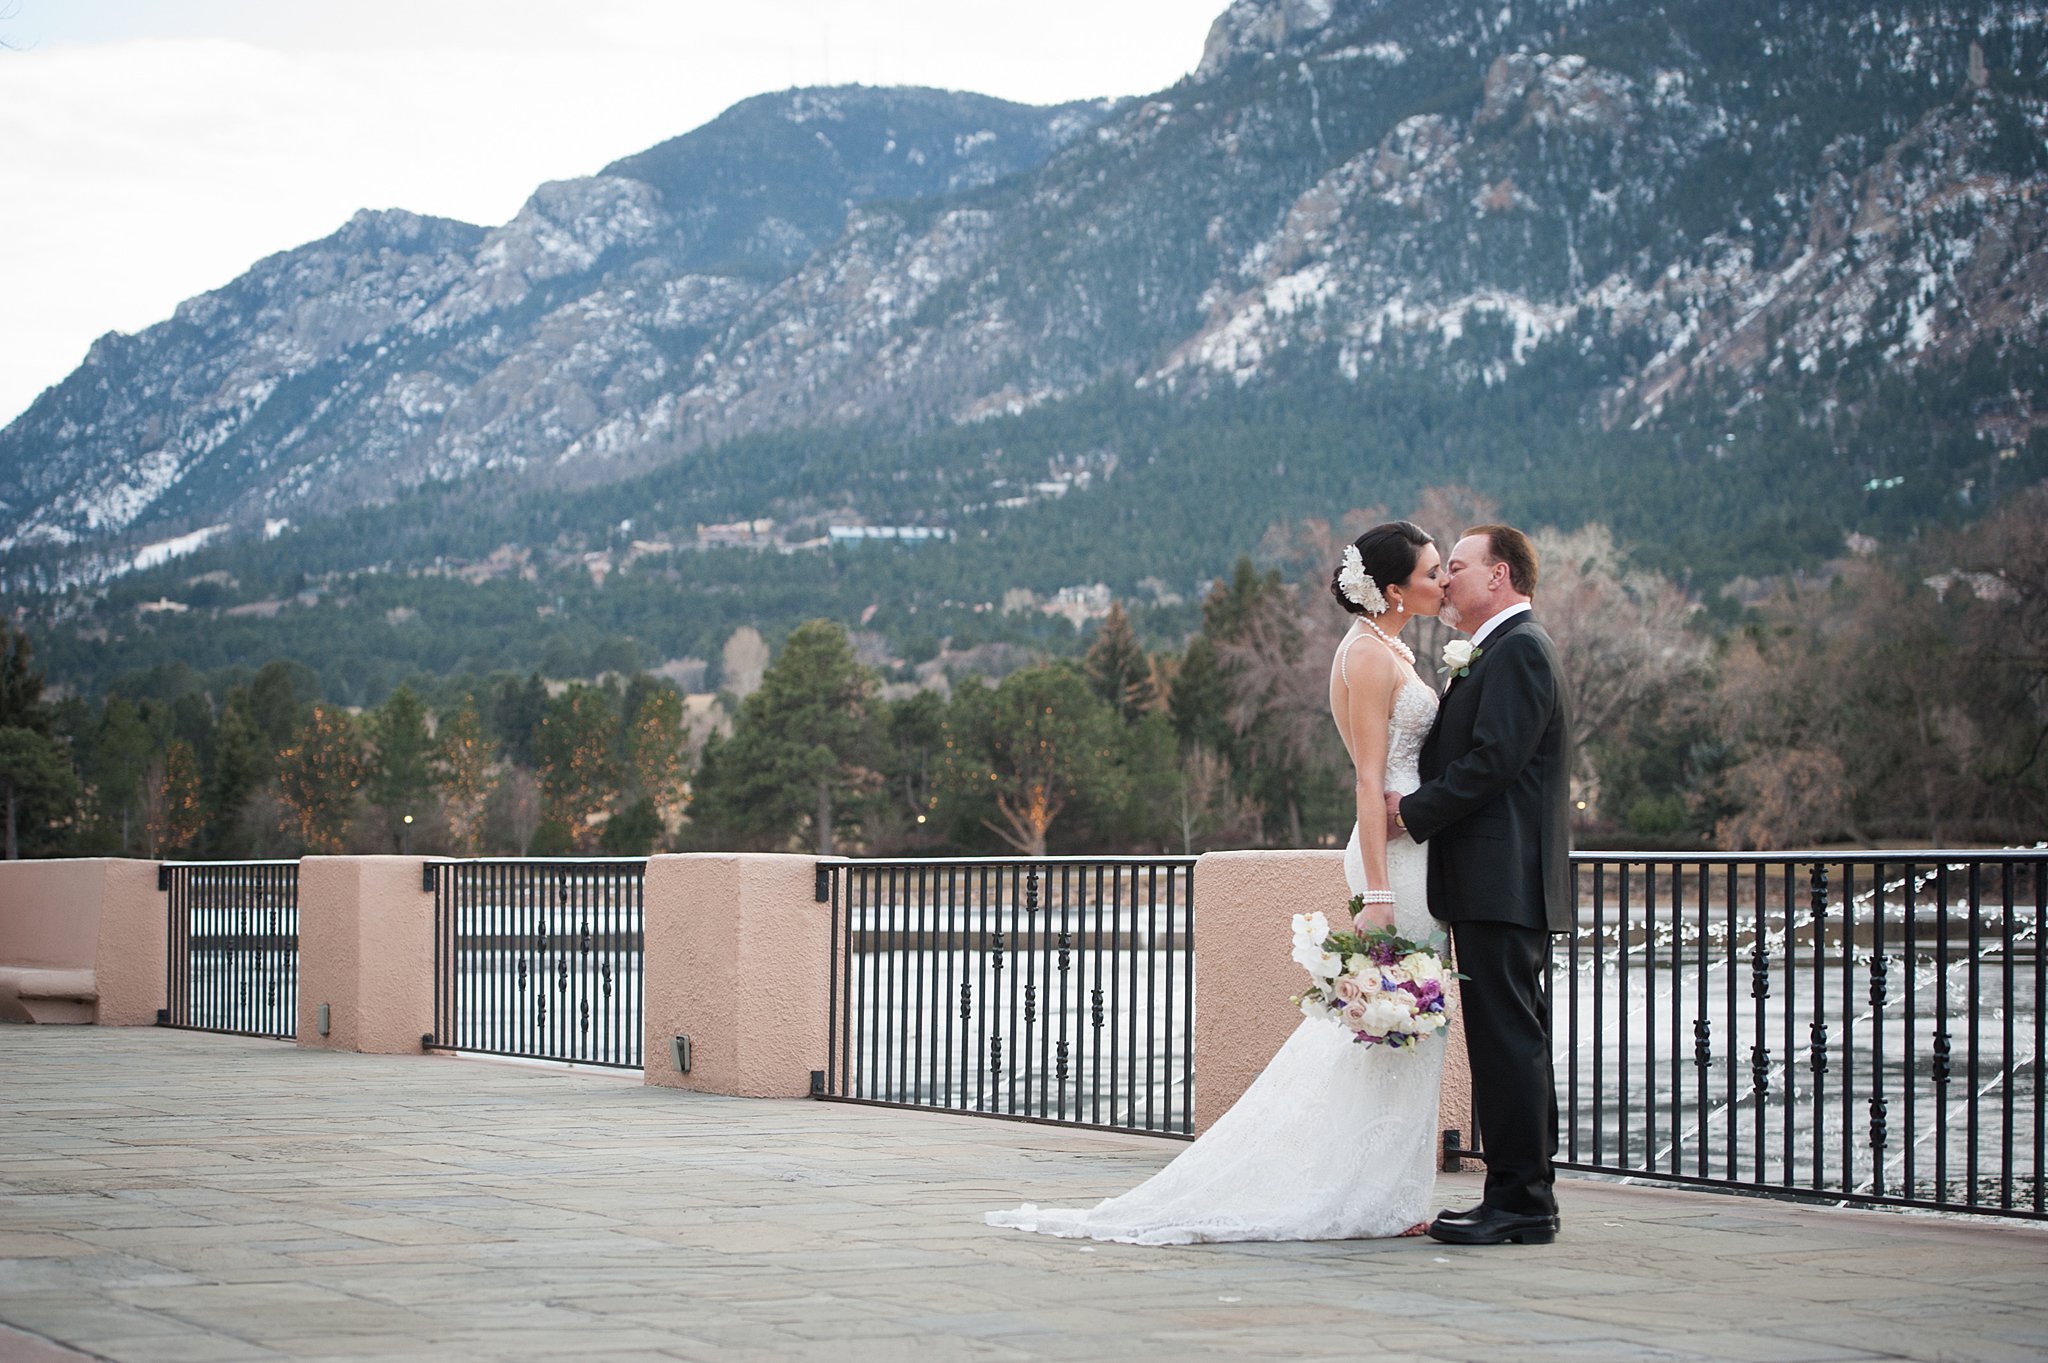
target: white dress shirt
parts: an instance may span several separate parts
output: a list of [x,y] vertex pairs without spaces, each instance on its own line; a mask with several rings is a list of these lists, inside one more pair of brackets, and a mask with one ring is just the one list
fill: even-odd
[[1532,608],[1529,602],[1520,602],[1505,609],[1485,622],[1473,636],[1471,641],[1476,649],[1505,622],[1520,614],[1529,612]]

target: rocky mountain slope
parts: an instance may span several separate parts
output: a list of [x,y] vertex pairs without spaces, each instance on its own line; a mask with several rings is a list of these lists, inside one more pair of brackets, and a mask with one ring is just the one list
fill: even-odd
[[85,545],[222,523],[242,530],[388,498],[414,483],[569,464],[606,445],[602,427],[619,412],[642,410],[679,382],[695,356],[780,279],[839,235],[851,204],[965,192],[1034,166],[1097,122],[1104,107],[1029,108],[970,94],[859,88],[756,97],[699,130],[616,163],[594,178],[543,185],[512,221],[493,230],[399,212],[362,212],[330,238],[267,258],[227,287],[186,302],[166,324],[97,342],[82,367],[0,434],[0,491],[6,548]]
[[[394,213],[362,215],[329,240],[277,256],[142,335],[106,337],[77,372],[0,435],[0,546],[16,564],[90,555],[120,566],[137,544],[221,526],[224,537],[388,500],[421,483],[592,487],[657,468],[688,470],[731,441],[769,431],[934,430],[1066,404],[1108,385],[1188,403],[1222,392],[1378,393],[1413,382],[1448,395],[1566,359],[1587,429],[1653,428],[1673,402],[1707,400],[1729,412],[1780,396],[1820,423],[1851,390],[1928,366],[1990,365],[1972,434],[2016,448],[2032,437],[2048,290],[2048,8],[2035,0],[1869,0],[1815,7],[1747,0],[1541,0],[1475,9],[1419,0],[1238,0],[1216,22],[1199,69],[1169,91],[1125,105],[1036,110],[927,91],[819,91],[764,97],[588,180],[544,186],[514,221],[492,231]],[[745,479],[704,466],[730,515],[755,515]],[[805,482],[832,487],[829,458]]]

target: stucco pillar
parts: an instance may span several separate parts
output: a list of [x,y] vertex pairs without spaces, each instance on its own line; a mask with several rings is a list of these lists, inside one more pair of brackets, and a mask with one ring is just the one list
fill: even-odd
[[[307,856],[299,862],[299,987],[297,1039],[300,1046],[370,1053],[419,1053],[422,1036],[433,1031],[432,930],[433,894],[421,886],[423,858],[392,856]],[[317,1015],[321,1004],[330,1006],[330,1032],[320,1035]]]
[[[755,1097],[798,1097],[809,1093],[810,1072],[826,1068],[830,937],[828,905],[815,901],[815,859],[806,855],[699,853],[656,856],[649,860],[645,883],[645,1082],[711,1093]],[[689,1036],[692,1056],[689,1073],[678,1073],[672,1059],[671,1038]]]
[[[1221,851],[1203,855],[1196,866],[1196,1018],[1195,1023],[1196,1129],[1203,1132],[1239,1098],[1299,1023],[1302,1015],[1289,998],[1302,992],[1308,978],[1290,958],[1292,914],[1320,910],[1336,925],[1341,925],[1350,893],[1344,877],[1341,851]],[[1465,1146],[1474,1144],[1470,1121],[1469,1080],[1462,1030],[1453,1009],[1439,1110],[1439,1128],[1460,1130]]]
[[0,861],[0,1021],[152,1025],[164,1000],[166,924],[163,896],[156,890],[156,863],[114,858]]
[[155,1025],[158,1011],[167,1005],[168,910],[166,893],[158,889],[158,863],[151,861],[108,859],[101,861],[100,906],[95,969],[98,998],[96,1021],[103,1025],[132,1026]]

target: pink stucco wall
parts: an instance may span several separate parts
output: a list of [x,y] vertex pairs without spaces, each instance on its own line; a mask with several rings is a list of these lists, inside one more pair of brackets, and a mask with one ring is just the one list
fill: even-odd
[[166,895],[157,888],[157,862],[108,858],[102,864],[100,917],[95,968],[99,997],[96,1021],[103,1025],[136,1026],[154,1025],[158,1011],[166,1005],[166,957],[169,944]]
[[[1205,1130],[1241,1096],[1302,1019],[1290,998],[1300,993],[1307,978],[1290,957],[1292,915],[1321,909],[1334,923],[1342,923],[1349,896],[1339,851],[1222,851],[1201,856],[1196,869],[1196,995],[1195,1052],[1197,1132]],[[1462,1032],[1453,1015],[1446,1058],[1438,1125],[1462,1131],[1465,1145],[1471,1146],[1469,1079]]]
[[[704,853],[653,857],[646,875],[645,1079],[652,1084],[737,1096],[794,1097],[808,1093],[810,1072],[826,1068],[827,984],[830,959],[828,907],[814,899],[815,861],[811,856]],[[675,1072],[669,1042],[676,1035],[689,1035],[694,1056],[689,1074]]]
[[[652,857],[646,880],[646,1082],[740,1096],[800,1096],[826,1060],[829,913],[814,900],[815,862],[810,856],[715,854]],[[0,1019],[148,1025],[164,1003],[165,911],[153,861],[83,859],[0,863]],[[1195,1055],[1197,1130],[1205,1129],[1241,1095],[1300,1019],[1289,998],[1301,988],[1301,974],[1288,957],[1291,914],[1315,906],[1335,915],[1347,900],[1339,853],[1324,850],[1208,853],[1197,866]],[[307,857],[300,862],[299,1043],[308,1047],[381,1053],[414,1053],[433,1027],[432,894],[420,888],[422,859],[410,857]],[[1472,1140],[1468,1070],[1461,1031],[1454,1022],[1448,1044],[1440,1123]],[[693,1070],[678,1075],[670,1059],[670,1036],[692,1037]],[[322,1002],[330,1007],[330,1031],[320,1035],[316,1015]]]
[[[421,890],[422,858],[393,856],[343,857],[307,856],[299,867],[299,989],[297,1040],[304,1047],[386,1054],[420,1052],[422,1036],[433,1030],[432,931],[433,893]],[[316,1023],[320,1004],[330,1007],[330,1033],[322,1037]]]
[[163,898],[155,889],[156,864],[152,862],[103,858],[0,862],[0,1020],[147,1025],[163,1002],[165,922]]

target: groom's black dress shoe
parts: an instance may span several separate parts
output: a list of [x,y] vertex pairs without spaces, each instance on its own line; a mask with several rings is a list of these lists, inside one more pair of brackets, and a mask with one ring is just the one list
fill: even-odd
[[1426,1228],[1430,1237],[1442,1243],[1468,1245],[1493,1245],[1511,1242],[1526,1244],[1550,1244],[1560,1229],[1560,1218],[1555,1214],[1516,1214],[1482,1206],[1466,1213],[1443,1213]]

